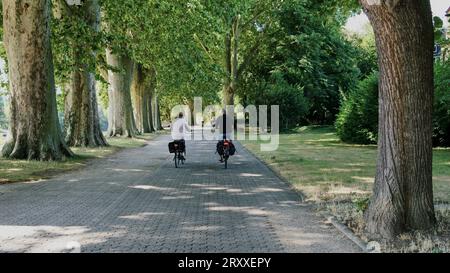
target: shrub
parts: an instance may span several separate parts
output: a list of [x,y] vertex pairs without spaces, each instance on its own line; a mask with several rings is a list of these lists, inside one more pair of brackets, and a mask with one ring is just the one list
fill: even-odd
[[356,89],[350,92],[343,100],[341,108],[336,121],[336,127],[338,136],[345,142],[361,144],[371,144],[376,143],[377,139],[378,109],[378,73],[374,72],[364,80],[361,81]]
[[437,63],[435,66],[435,98],[434,107],[433,126],[434,130],[433,135],[433,142],[434,146],[450,146],[450,61],[442,63]]
[[[309,110],[309,105],[307,100],[304,95],[303,87],[289,84],[280,73],[273,73],[270,78],[270,82],[266,83],[262,89],[263,91],[259,92],[258,97],[254,102],[257,105],[269,105],[269,111],[270,109],[270,105],[279,105],[279,121],[280,129],[283,130],[294,128],[300,125],[306,124],[305,117]],[[268,118],[270,122],[270,114]]]
[[[360,144],[367,144],[376,143],[377,139],[378,117],[378,75],[375,73],[366,79],[361,81],[357,89],[349,93],[348,97],[344,99],[336,123],[337,134],[344,142]],[[450,61],[444,62],[436,63],[435,68],[435,94],[433,120],[433,146],[450,147]]]

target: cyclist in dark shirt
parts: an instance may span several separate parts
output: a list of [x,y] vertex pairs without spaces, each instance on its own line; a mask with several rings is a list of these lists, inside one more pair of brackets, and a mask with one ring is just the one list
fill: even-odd
[[[220,144],[225,140],[230,140],[233,130],[233,117],[227,114],[226,110],[224,108],[221,115],[215,120],[214,126],[216,131],[217,139],[219,142],[217,146],[218,151],[220,148]],[[223,153],[222,155],[219,151],[220,158],[220,162],[224,162]]]

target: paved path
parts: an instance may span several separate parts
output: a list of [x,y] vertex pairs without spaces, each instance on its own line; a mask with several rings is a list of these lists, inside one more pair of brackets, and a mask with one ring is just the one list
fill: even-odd
[[310,208],[301,204],[298,195],[237,143],[238,154],[231,159],[230,168],[226,171],[217,161],[214,142],[188,142],[188,163],[181,169],[175,169],[167,150],[168,136],[162,136],[142,148],[125,150],[107,159],[94,161],[84,169],[68,173],[47,181],[6,185],[0,186],[0,252],[67,252],[71,246],[74,252],[81,246],[81,252],[356,252],[358,248],[313,213]]

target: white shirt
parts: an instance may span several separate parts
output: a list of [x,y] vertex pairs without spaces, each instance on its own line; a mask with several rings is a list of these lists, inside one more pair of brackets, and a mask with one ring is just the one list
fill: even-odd
[[174,140],[180,140],[185,138],[186,131],[190,131],[190,129],[185,119],[183,118],[178,118],[173,124],[171,133],[173,141]]

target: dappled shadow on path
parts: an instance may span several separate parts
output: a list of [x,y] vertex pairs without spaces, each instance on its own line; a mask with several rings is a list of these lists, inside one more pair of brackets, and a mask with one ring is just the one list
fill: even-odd
[[188,142],[188,161],[181,169],[175,169],[166,150],[168,139],[163,137],[144,148],[129,150],[94,164],[87,168],[38,184],[25,184],[0,188],[0,251],[29,252],[65,252],[69,242],[80,242],[82,252],[270,252],[299,251],[303,252],[353,251],[352,246],[335,244],[327,247],[335,236],[326,225],[309,215],[309,209],[302,209],[299,196],[263,165],[249,154],[238,143],[238,154],[230,160],[230,168],[225,170],[214,153],[215,142]]

